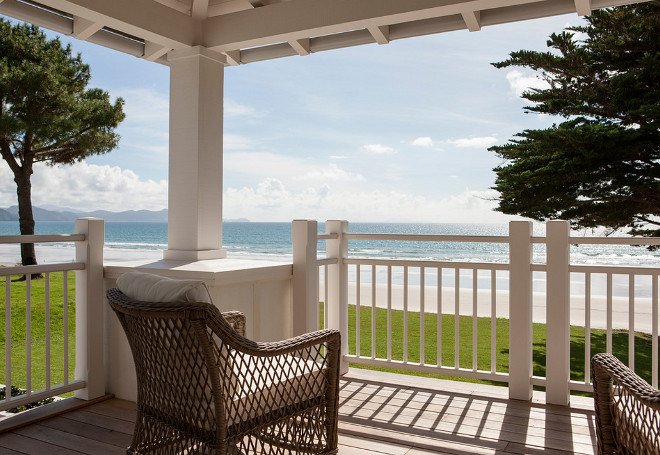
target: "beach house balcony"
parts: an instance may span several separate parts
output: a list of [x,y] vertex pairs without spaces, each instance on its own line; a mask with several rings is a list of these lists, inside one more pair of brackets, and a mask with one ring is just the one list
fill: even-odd
[[[47,336],[46,380],[30,378],[41,365],[21,364],[28,372],[13,370],[24,349],[28,360],[39,348],[26,343],[19,348],[11,345],[12,320],[10,311],[5,311],[5,376],[7,384],[16,384],[30,391],[27,396],[7,397],[0,405],[4,409],[74,390],[75,397],[0,420],[0,448],[9,453],[77,453],[120,453],[130,440],[135,413],[135,378],[131,354],[124,335],[103,296],[123,271],[137,269],[173,277],[202,279],[209,287],[214,302],[223,310],[239,309],[247,315],[250,338],[273,341],[328,326],[342,331],[342,370],[340,401],[340,453],[596,453],[593,398],[572,394],[591,391],[590,357],[598,350],[618,353],[656,388],[658,380],[658,268],[570,264],[571,244],[658,244],[656,239],[570,236],[567,222],[548,222],[545,236],[533,236],[530,222],[511,222],[508,236],[460,236],[351,233],[347,221],[326,221],[326,231],[319,234],[316,220],[293,221],[293,262],[284,264],[254,263],[229,259],[195,262],[172,260],[103,264],[103,220],[79,219],[72,235],[0,238],[0,242],[75,242],[76,262],[0,269],[6,280],[6,302],[12,302],[10,275],[40,271],[48,282],[59,273],[75,272],[75,358],[58,348],[58,341]],[[474,242],[506,245],[510,260],[499,263],[457,262],[359,257],[349,253],[348,242],[372,239],[396,242]],[[56,371],[74,360],[76,374],[58,383]],[[414,376],[410,373],[490,381],[496,385]],[[541,347],[533,332],[546,328]],[[571,289],[570,282],[580,281],[581,289]],[[389,371],[372,371],[363,367],[379,367]],[[533,282],[544,281],[542,293]],[[60,297],[46,298],[49,306]]]
[[[164,65],[170,68],[170,125],[168,213],[168,247],[162,260],[103,264],[103,220],[80,219],[70,236],[2,237],[4,243],[75,242],[77,259],[69,263],[0,268],[5,280],[5,332],[4,383],[24,387],[26,394],[1,400],[1,410],[71,392],[76,396],[1,420],[0,453],[123,453],[134,424],[135,377],[131,353],[118,322],[103,296],[123,271],[138,269],[175,278],[197,278],[208,284],[213,302],[223,310],[236,309],[246,313],[248,337],[258,340],[281,339],[325,326],[342,332],[340,418],[340,453],[422,454],[427,453],[594,453],[596,444],[592,398],[570,394],[590,391],[589,358],[601,344],[606,352],[618,352],[657,389],[658,383],[658,268],[571,265],[570,246],[583,243],[655,244],[652,240],[572,237],[565,222],[548,223],[545,236],[533,236],[529,222],[511,223],[508,236],[488,237],[391,235],[386,240],[408,242],[482,242],[507,245],[508,261],[500,263],[454,262],[365,258],[349,255],[349,240],[380,238],[378,234],[351,232],[347,221],[329,221],[320,235],[315,221],[293,221],[293,261],[273,265],[226,257],[222,244],[222,198],[223,88],[225,68],[272,59],[464,29],[476,31],[485,26],[566,13],[588,14],[592,9],[629,3],[622,0],[191,0],[0,0],[0,13]],[[26,275],[22,320],[12,319],[13,275]],[[406,375],[400,372],[492,381],[499,386]],[[32,297],[32,273],[43,273],[43,301]],[[12,341],[12,324],[24,326],[25,342]],[[47,322],[36,328],[31,315],[41,312]],[[43,329],[43,342],[32,344],[32,333]],[[571,288],[571,276],[580,276],[581,291]],[[543,248],[543,260],[532,260],[535,247]],[[399,373],[365,370],[356,367],[387,368]],[[325,256],[317,251],[319,241],[325,242]],[[56,281],[62,294],[50,295]],[[541,275],[543,294],[535,285]],[[49,319],[58,306],[57,320]]]

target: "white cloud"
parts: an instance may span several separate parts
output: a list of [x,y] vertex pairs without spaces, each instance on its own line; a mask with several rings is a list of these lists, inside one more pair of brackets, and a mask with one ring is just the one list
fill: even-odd
[[243,136],[235,134],[231,134],[225,133],[223,136],[223,150],[231,151],[232,150],[244,150],[250,148],[254,146],[253,141]]
[[314,180],[318,181],[353,182],[366,181],[362,174],[343,169],[334,163],[322,164],[312,163],[307,160],[266,152],[237,152],[224,153],[224,171],[226,176],[241,174],[248,177],[252,180],[257,179],[262,180],[270,178],[293,183]]
[[328,158],[335,160],[344,160],[348,158],[348,156],[344,155],[332,155]]
[[[49,166],[42,164],[36,165],[32,180],[32,201],[34,206],[48,206],[71,207],[82,211],[103,210],[117,211],[128,210],[160,210],[167,207],[167,183],[164,179],[158,182],[151,180],[142,180],[132,171],[106,165],[91,165],[81,161],[71,166]],[[11,172],[4,161],[0,167],[0,206],[17,205],[16,192]]]
[[437,199],[395,191],[363,190],[355,192],[325,184],[318,187],[308,187],[299,191],[288,190],[282,182],[269,177],[255,187],[228,188],[224,196],[224,216],[228,218],[239,218],[244,217],[254,221],[286,221],[294,219],[346,219],[350,221],[435,222],[503,222],[513,218],[491,210],[496,206],[496,192],[492,190],[482,191],[467,190],[445,198]]
[[390,147],[384,146],[380,144],[369,144],[361,147],[361,151],[365,153],[376,154],[392,154],[396,153],[394,149]]
[[433,146],[434,142],[433,141],[430,137],[417,137],[412,143],[413,146],[428,147],[429,147]]
[[236,102],[236,101],[225,99],[224,104],[224,115],[227,117],[237,117],[242,116],[257,117],[261,117],[265,114],[259,111],[253,107]]
[[489,136],[485,137],[464,138],[453,140],[448,140],[448,143],[452,144],[460,148],[485,148],[495,144],[498,142],[497,138],[493,136]]
[[526,75],[517,69],[507,72],[506,77],[512,91],[519,97],[527,90],[531,88],[544,89],[549,88],[549,84],[544,80],[534,74]]

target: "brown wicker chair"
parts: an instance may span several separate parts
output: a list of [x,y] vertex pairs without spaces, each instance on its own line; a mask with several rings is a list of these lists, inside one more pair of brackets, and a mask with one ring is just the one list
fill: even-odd
[[279,342],[263,343],[245,339],[245,316],[238,312],[222,313],[209,303],[151,303],[134,301],[117,289],[109,289],[107,296],[125,331],[134,357],[138,383],[137,418],[132,442],[126,453],[135,454],[208,454],[273,454],[292,453],[331,454],[337,451],[338,385],[340,335],[338,331],[326,329]]
[[591,360],[596,420],[596,430],[599,454],[660,454],[660,391],[652,387],[611,354],[596,354]]

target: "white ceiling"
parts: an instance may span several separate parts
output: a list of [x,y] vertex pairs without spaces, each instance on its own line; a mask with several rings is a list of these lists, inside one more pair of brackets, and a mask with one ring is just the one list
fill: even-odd
[[18,19],[136,56],[166,64],[165,54],[171,50],[199,45],[225,54],[229,64],[234,65],[371,43],[386,44],[392,40],[465,29],[476,31],[485,26],[569,13],[587,14],[593,9],[632,3],[628,0],[116,0],[0,0],[0,14]]

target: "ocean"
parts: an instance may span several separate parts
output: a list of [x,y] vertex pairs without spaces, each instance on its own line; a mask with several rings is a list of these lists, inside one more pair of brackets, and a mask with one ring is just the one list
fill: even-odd
[[[508,262],[508,245],[464,242],[420,242],[364,241],[350,240],[349,245],[349,255],[354,257],[407,258],[427,260],[481,262]],[[229,257],[241,257],[278,262],[288,262],[292,259],[291,223],[281,222],[224,222],[223,227],[223,246],[227,251]],[[167,224],[144,222],[107,222],[105,226],[105,259],[111,262],[144,257],[150,259],[162,256],[162,250],[167,249]],[[410,223],[350,223],[350,232],[363,233],[432,234],[495,236],[508,235],[508,225],[504,224]],[[577,264],[596,264],[646,266],[660,266],[660,251],[648,251],[644,246],[572,245],[571,250],[571,262]],[[35,234],[55,234],[74,233],[74,222],[36,222]],[[4,245],[0,252],[0,263],[15,263],[20,259],[18,248],[12,249],[10,245]],[[19,231],[18,222],[2,221],[0,225],[0,235],[18,235]],[[544,249],[542,245],[534,245],[534,262],[545,262]],[[72,249],[71,244],[37,245],[57,252]],[[534,224],[534,235],[544,235],[544,224]],[[324,242],[320,241],[318,247],[321,256],[325,247]],[[573,233],[573,235],[595,235],[590,232]],[[324,223],[319,223],[319,232],[325,232]],[[40,258],[40,262],[50,262],[50,252],[45,260]]]

